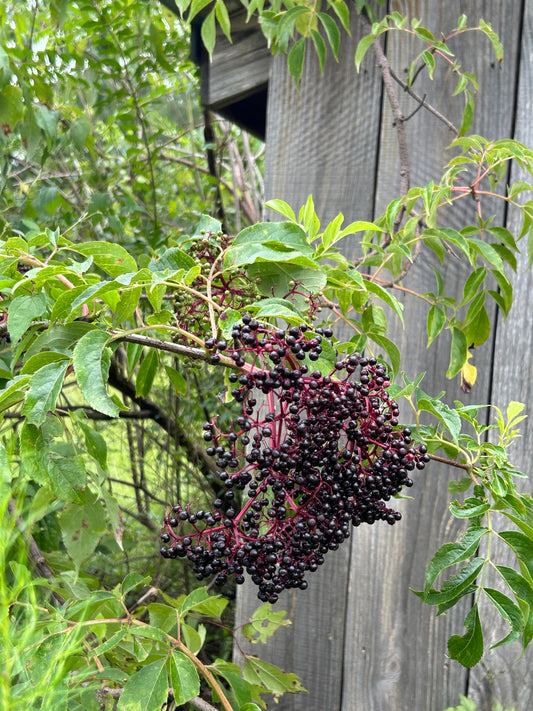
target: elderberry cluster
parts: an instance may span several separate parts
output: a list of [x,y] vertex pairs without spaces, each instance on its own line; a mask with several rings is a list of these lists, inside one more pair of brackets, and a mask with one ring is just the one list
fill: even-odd
[[[208,443],[207,454],[214,458],[227,493],[215,500],[210,513],[177,504],[165,518],[161,552],[167,558],[188,557],[199,580],[212,576],[221,585],[232,575],[239,584],[247,573],[258,587],[261,601],[275,602],[285,588],[307,588],[306,573],[315,571],[322,564],[326,553],[337,548],[350,534],[350,527],[383,520],[392,525],[402,516],[386,503],[404,487],[412,487],[411,470],[422,469],[429,460],[425,446],[413,446],[409,429],[398,425],[399,408],[386,391],[390,384],[385,365],[355,353],[337,362],[329,375],[311,368],[322,352],[323,337],[330,338],[332,331],[319,329],[310,337],[297,326],[273,332],[247,316],[232,330],[233,347],[224,342],[209,343],[213,351],[228,350],[240,373],[232,373],[233,396],[243,406],[230,431],[222,434],[214,423],[204,424],[204,440]],[[243,503],[237,506],[238,492],[244,492]]]
[[[211,299],[225,309],[240,309],[257,298],[258,294],[256,287],[244,272],[235,269],[230,275],[221,273],[219,261],[224,253],[230,246],[232,238],[224,233],[205,232],[200,238],[184,245],[184,249],[195,259],[196,264],[200,266],[200,273],[191,285],[197,293],[202,293],[206,292],[206,284],[209,279]],[[181,329],[200,335],[205,332],[207,307],[205,300],[191,292],[184,291],[177,294],[175,299],[176,305],[176,320]],[[211,271],[215,266],[214,275]]]

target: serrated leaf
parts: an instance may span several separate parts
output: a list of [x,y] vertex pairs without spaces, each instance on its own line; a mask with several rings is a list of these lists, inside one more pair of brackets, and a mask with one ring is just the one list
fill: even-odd
[[73,245],[69,248],[87,257],[92,256],[95,264],[112,277],[115,277],[125,273],[137,271],[137,265],[135,260],[125,248],[118,244],[114,243],[98,241],[84,243]]
[[466,338],[463,332],[457,328],[453,327],[452,329],[452,339],[450,355],[450,363],[446,375],[447,378],[454,378],[460,371],[467,359],[468,345]]
[[425,595],[429,592],[431,587],[439,574],[449,567],[470,558],[476,551],[483,536],[488,533],[488,529],[484,527],[470,526],[461,539],[459,543],[447,543],[442,545],[435,554],[430,562],[426,571],[425,580]]
[[61,390],[66,372],[69,365],[69,360],[61,360],[63,361],[49,363],[38,370],[32,375],[22,410],[22,414],[26,416],[28,422],[39,427],[44,421],[48,412],[55,410],[56,402]]
[[312,40],[316,51],[319,62],[320,69],[322,74],[323,74],[325,62],[326,61],[327,51],[325,43],[319,32],[311,28],[310,35]]
[[479,616],[477,603],[475,603],[465,619],[464,623],[467,630],[464,636],[452,635],[448,641],[448,652],[451,658],[456,660],[468,669],[474,666],[480,661],[483,654],[483,635]]
[[270,603],[266,603],[255,610],[249,623],[243,626],[242,633],[244,637],[253,643],[261,642],[266,643],[267,639],[274,634],[274,632],[282,626],[287,626],[292,624],[290,620],[285,619],[286,611],[273,611]]
[[357,46],[354,59],[357,72],[359,72],[360,66],[367,52],[376,38],[373,34],[369,34],[362,38],[359,42]]
[[187,395],[187,382],[181,373],[176,370],[170,366],[165,365],[165,371],[175,390],[178,394],[183,395]]
[[450,505],[450,511],[455,518],[476,518],[485,514],[491,508],[490,503],[481,501],[475,497],[471,497],[466,499],[464,503],[460,505],[456,502],[452,502]]
[[158,354],[155,349],[150,349],[146,354],[141,363],[138,371],[135,384],[136,392],[136,396],[141,396],[145,398],[149,395],[154,380],[157,373],[159,361]]
[[306,234],[300,225],[289,222],[277,222],[273,223],[259,223],[245,229],[239,233],[226,253],[224,259],[224,266],[231,267],[252,264],[258,260],[272,261],[276,263],[282,261],[295,262],[296,258],[300,256],[308,258],[302,265],[312,267],[314,263],[311,258],[314,251],[308,242]]
[[297,87],[298,87],[302,72],[305,53],[305,38],[303,36],[295,42],[290,51],[288,57],[288,66],[290,74],[294,78]]
[[427,326],[428,338],[427,347],[429,347],[432,342],[442,330],[446,322],[446,315],[444,310],[440,306],[433,304],[429,310],[427,320]]
[[509,634],[491,646],[491,649],[517,640],[520,636],[525,625],[525,621],[519,607],[507,596],[499,590],[484,587],[482,592],[484,592],[503,618],[507,620],[511,626],[511,630]]
[[372,293],[389,306],[390,306],[399,318],[403,326],[404,325],[403,314],[403,305],[384,288],[375,282],[369,279],[365,279],[365,286],[368,291]]
[[440,400],[436,399],[430,399],[426,397],[422,397],[417,403],[419,409],[432,413],[446,428],[450,433],[454,442],[457,443],[461,428],[461,420],[458,413]]
[[166,703],[168,695],[168,681],[167,672],[165,668],[165,659],[161,659],[145,666],[131,676],[126,683],[120,698],[120,707],[121,711],[145,711],[148,709],[159,709]]
[[400,351],[394,342],[382,335],[371,332],[367,334],[369,339],[371,340],[383,349],[387,355],[391,366],[393,375],[396,376],[398,373],[400,368],[401,356]]
[[277,213],[282,215],[292,222],[296,222],[296,217],[290,205],[282,200],[278,199],[273,199],[265,203],[265,208],[270,209]]
[[43,292],[33,295],[24,295],[15,297],[9,304],[7,318],[7,330],[10,335],[12,342],[16,342],[22,337],[29,327],[34,319],[43,315],[46,310],[46,298]]
[[60,523],[64,542],[68,553],[78,570],[83,562],[93,553],[106,527],[106,520],[104,508],[97,498],[88,500],[82,504],[70,504],[61,512]]
[[[521,565],[525,566],[530,576],[533,578],[533,540],[528,536],[526,534],[519,531],[501,531],[499,536],[515,553]],[[514,520],[515,516],[511,519]]]
[[453,599],[459,595],[462,591],[473,583],[483,567],[486,559],[477,557],[471,560],[457,573],[453,575],[443,583],[440,591],[432,589],[424,592],[424,600],[427,604],[434,605],[439,605]]
[[192,661],[181,651],[174,649],[169,660],[171,686],[174,694],[174,701],[177,706],[183,705],[199,694],[200,690],[200,682],[198,674]]
[[287,692],[292,693],[298,693],[305,690],[296,674],[289,674],[282,671],[277,667],[267,662],[261,660],[253,656],[247,656],[243,673],[243,678],[250,683],[264,686],[266,690],[273,694],[275,697]]
[[117,417],[121,410],[107,394],[105,383],[109,369],[109,351],[106,347],[108,337],[106,333],[98,329],[93,329],[84,335],[78,342],[73,353],[73,365],[81,392],[89,405],[98,411],[111,417]]
[[143,576],[136,572],[133,572],[126,575],[121,584],[121,592],[122,596],[126,596],[131,590],[140,585],[146,585],[150,583],[150,576]]
[[212,55],[215,44],[216,37],[215,14],[215,6],[202,20],[201,29],[201,37],[204,45],[209,55],[210,59],[212,59]]
[[327,14],[319,11],[318,16],[323,26],[336,61],[338,61],[338,52],[340,44],[340,32],[334,19]]

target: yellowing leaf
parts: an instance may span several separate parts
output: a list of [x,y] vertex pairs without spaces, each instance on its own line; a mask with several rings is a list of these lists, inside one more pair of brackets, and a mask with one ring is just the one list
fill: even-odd
[[477,376],[477,369],[474,364],[469,362],[472,357],[472,353],[469,351],[467,351],[467,359],[460,371],[461,375],[461,390],[466,393],[469,393],[475,383]]

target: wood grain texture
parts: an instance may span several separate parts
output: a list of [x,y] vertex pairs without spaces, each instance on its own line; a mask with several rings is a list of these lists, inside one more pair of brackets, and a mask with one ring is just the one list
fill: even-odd
[[[514,306],[507,320],[498,319],[494,352],[492,402],[505,413],[508,403],[513,400],[525,403],[528,419],[521,424],[522,439],[516,441],[511,451],[513,464],[531,478],[523,481],[522,489],[532,494],[531,469],[533,446],[532,404],[533,400],[533,274],[527,267],[526,245],[522,242],[518,273],[510,275],[514,291]],[[488,647],[507,635],[508,627],[495,612],[490,603],[482,601],[481,612],[487,623],[484,630],[487,652],[481,666],[471,671],[469,694],[481,710],[490,709],[495,701],[500,701],[504,707],[514,707],[519,711],[533,709],[533,684],[531,678],[531,669],[533,662],[533,651],[530,647],[519,661],[521,648],[518,643],[488,651]],[[533,2],[527,0],[525,5],[520,64],[517,74],[518,85],[515,138],[529,146],[533,145],[533,128],[531,121],[533,106]],[[516,561],[507,548],[494,541],[491,553],[499,564],[515,566]],[[521,221],[518,211],[512,210],[506,224],[514,235],[519,233]],[[494,572],[490,571],[485,584],[504,590]],[[511,172],[511,182],[527,178],[518,169]]]
[[201,101],[205,107],[216,110],[247,97],[267,85],[272,57],[265,38],[257,22],[253,20],[246,22],[246,11],[241,7],[231,11],[231,28],[232,42],[229,42],[217,24],[216,42],[211,63],[206,52],[202,62],[202,80]]
[[[294,626],[280,632],[266,648],[252,651],[300,675],[310,694],[280,700],[279,711],[440,711],[459,702],[459,693],[475,692],[479,711],[490,711],[494,698],[513,699],[518,711],[531,709],[529,683],[509,668],[515,655],[503,648],[486,673],[468,672],[446,657],[446,639],[453,633],[464,634],[462,622],[471,602],[465,599],[463,607],[437,619],[408,589],[422,587],[426,566],[441,543],[458,538],[463,528],[449,516],[447,482],[461,475],[434,464],[416,478],[412,501],[399,502],[404,519],[395,526],[362,526],[354,531],[352,540],[328,558],[320,573],[310,576],[308,592],[283,595],[278,607],[289,610]],[[296,92],[282,57],[274,59],[270,84],[265,184],[266,198],[281,197],[298,210],[311,192],[323,223],[342,211],[348,220],[376,217],[399,192],[399,167],[397,142],[391,115],[376,77],[375,62],[369,52],[358,78],[353,69],[354,41],[344,42],[345,57],[321,78],[315,59],[307,56],[300,91]],[[494,61],[487,38],[471,33],[453,42],[462,68],[476,73],[481,87],[476,99],[477,118],[472,131],[495,139],[512,135],[518,53],[523,3],[506,0],[471,0],[443,3],[438,0],[396,1],[390,7],[420,20],[437,34],[454,29],[459,15],[465,13],[473,25],[483,16],[501,36],[508,54],[501,69]],[[406,329],[391,321],[391,335],[402,351],[402,366],[410,378],[425,370],[424,391],[434,395],[446,389],[448,401],[487,402],[491,395],[493,346],[489,343],[475,351],[478,381],[469,397],[460,392],[458,382],[445,380],[450,345],[446,335],[426,351],[425,323],[428,310],[410,296],[405,301]],[[449,156],[450,130],[422,109],[406,124],[413,186],[438,181]],[[414,89],[459,126],[464,98],[450,98],[458,79],[450,69],[438,69],[433,84],[422,73]],[[512,367],[526,357],[530,364],[531,332],[522,320],[512,331],[502,331],[499,318],[495,354],[501,369],[510,337],[522,336]],[[392,32],[387,41],[387,56],[400,76],[421,47]],[[423,252],[404,284],[421,293],[435,289],[434,258]],[[448,293],[461,295],[467,266],[452,257],[440,268]],[[458,226],[475,222],[475,203],[464,199],[447,212],[447,225]],[[254,592],[246,591],[239,599],[238,618],[243,622],[255,607]],[[523,106],[524,132],[531,112],[531,75],[524,74]],[[511,371],[506,369],[508,390],[494,389],[494,399],[517,398]],[[497,200],[489,208],[496,215],[495,224],[502,224],[506,214]],[[530,301],[532,283],[525,278],[515,287]],[[402,110],[408,116],[417,104],[402,93]],[[347,257],[357,254],[357,244],[347,245]],[[492,680],[495,671],[503,670],[501,680]],[[521,63],[532,61],[524,50]],[[531,433],[523,453],[531,450]],[[529,54],[532,34],[529,26]]]

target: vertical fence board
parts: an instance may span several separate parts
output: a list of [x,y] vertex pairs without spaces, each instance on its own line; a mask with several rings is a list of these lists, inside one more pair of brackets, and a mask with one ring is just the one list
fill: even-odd
[[[523,481],[522,489],[533,494],[531,459],[533,448],[533,427],[531,423],[533,395],[533,367],[531,355],[533,351],[533,276],[531,270],[527,270],[527,249],[524,241],[520,244],[519,273],[509,275],[513,283],[514,305],[507,320],[499,317],[497,325],[493,369],[492,402],[505,413],[510,400],[525,403],[524,413],[529,417],[520,424],[522,438],[516,441],[511,450],[511,459],[518,469],[531,478]],[[517,643],[488,651],[488,647],[504,637],[509,632],[509,626],[503,622],[491,604],[481,598],[481,611],[487,650],[482,664],[471,671],[469,695],[477,704],[479,709],[491,709],[494,702],[499,701],[505,708],[514,707],[519,711],[533,708],[533,689],[530,672],[533,661],[533,651],[529,648],[520,660],[521,645]],[[526,0],[520,61],[516,128],[514,137],[529,146],[533,146],[533,128],[531,122],[533,106],[533,2]],[[514,566],[516,560],[499,541],[492,541],[491,554],[498,564]],[[521,214],[511,209],[507,226],[515,236],[520,232]],[[508,593],[492,570],[488,571],[486,584]],[[518,169],[512,171],[511,180],[529,179]]]

